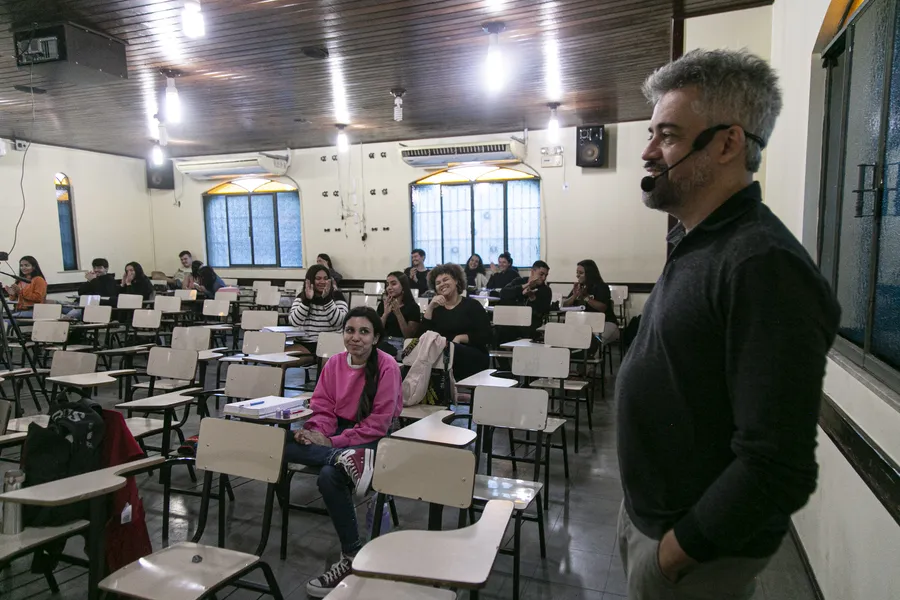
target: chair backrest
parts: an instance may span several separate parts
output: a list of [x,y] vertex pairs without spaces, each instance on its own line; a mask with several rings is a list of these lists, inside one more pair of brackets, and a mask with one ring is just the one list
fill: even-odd
[[354,293],[351,295],[349,307],[350,309],[355,308],[361,306],[366,306],[366,300],[367,296],[358,293]]
[[83,308],[90,305],[95,305],[99,304],[101,300],[101,296],[97,295],[83,295],[79,297],[79,307]]
[[141,295],[133,294],[122,294],[117,297],[117,308],[124,309],[140,309],[143,305],[143,298]]
[[253,398],[259,398],[267,396],[279,396],[281,392],[281,387],[284,371],[277,367],[237,364],[232,364],[227,371],[225,390],[225,395],[229,397],[246,399]]
[[604,330],[606,318],[606,313],[581,311],[565,312],[565,324],[584,325],[589,325],[593,333],[598,334],[602,334]]
[[364,305],[376,311],[378,304],[381,300],[381,296],[373,295],[363,295],[364,301]]
[[84,374],[95,372],[98,358],[96,354],[83,352],[63,351],[55,351],[51,360],[50,377],[55,377]]
[[237,287],[238,285],[238,279],[234,278],[222,278],[223,283],[227,286],[232,287]]
[[277,483],[281,474],[284,445],[284,433],[278,428],[253,423],[214,418],[206,418],[201,421],[199,439],[196,454],[196,464],[198,468],[235,477],[242,477],[270,483]]
[[180,298],[184,300],[196,300],[197,296],[197,290],[192,289],[190,290],[183,289],[181,290],[175,290],[174,295],[175,297]]
[[366,295],[374,295],[379,296],[383,294],[385,290],[385,286],[384,282],[364,282],[363,293]]
[[168,283],[169,282],[165,279],[159,278],[161,279],[151,279],[151,285],[155,288],[160,288],[164,289],[167,288]]
[[241,313],[241,321],[240,325],[242,330],[247,331],[257,331],[267,327],[273,327],[278,325],[278,311],[262,311],[248,310]]
[[316,349],[316,356],[320,358],[329,358],[334,355],[346,350],[343,339],[343,334],[339,332],[324,332],[319,334]]
[[547,323],[544,334],[544,341],[546,345],[560,348],[577,349],[586,349],[590,348],[592,336],[592,329],[586,324],[560,323]]
[[84,323],[102,324],[109,323],[111,320],[112,306],[89,305],[84,308],[83,319]]
[[614,304],[618,305],[623,303],[627,299],[629,295],[629,291],[628,286],[622,285],[609,285],[610,290]]
[[242,350],[243,354],[271,354],[284,352],[286,339],[286,335],[282,333],[255,331],[248,331],[244,336]]
[[304,287],[305,280],[301,281],[286,281],[284,287],[285,290],[289,290],[295,293],[298,293],[305,288]]
[[418,297],[417,296],[416,301],[420,308],[423,313],[427,308],[427,307],[430,302],[430,298]]
[[475,476],[475,455],[469,450],[386,437],[379,441],[375,458],[375,465],[372,483],[374,489],[380,493],[460,508],[467,508],[471,505]]
[[45,320],[49,321],[58,320],[61,316],[62,304],[45,304],[35,304],[33,307],[33,315],[32,319],[35,321]]
[[31,336],[32,341],[40,343],[65,343],[68,336],[70,323],[63,321],[35,321],[33,325]]
[[569,373],[570,352],[567,348],[549,347],[513,347],[512,373],[517,376],[560,378],[566,378]]
[[147,365],[147,374],[156,377],[188,381],[194,379],[198,357],[198,352],[193,350],[183,350],[156,346],[151,348]]
[[481,425],[526,430],[539,431],[545,428],[548,415],[548,394],[546,390],[522,388],[500,388],[488,386],[475,387],[472,410],[474,422]]
[[569,283],[553,283],[549,285],[551,289],[551,295],[557,295],[562,298],[565,297],[571,293],[573,285]]
[[157,296],[154,300],[154,309],[165,313],[180,312],[181,308],[181,297]]
[[271,281],[257,280],[253,282],[252,287],[254,290],[258,290],[272,287]]
[[532,306],[496,306],[493,311],[493,324],[500,326],[516,326],[527,327],[531,325],[532,315]]
[[132,327],[136,329],[148,329],[153,330],[160,328],[162,316],[162,312],[157,310],[142,310],[134,310],[132,322]]
[[256,295],[255,304],[261,306],[279,306],[281,302],[281,293],[279,289],[275,287],[270,287],[268,288],[263,288],[258,290]]
[[222,317],[228,317],[230,310],[230,305],[228,301],[219,299],[211,300],[204,300],[202,311],[203,316]]
[[239,291],[225,291],[221,290],[215,293],[215,299],[218,300],[226,301],[230,303],[236,302],[238,301]]
[[211,338],[211,329],[204,327],[199,326],[195,327],[175,327],[173,330],[171,348],[178,349],[200,351],[209,349]]

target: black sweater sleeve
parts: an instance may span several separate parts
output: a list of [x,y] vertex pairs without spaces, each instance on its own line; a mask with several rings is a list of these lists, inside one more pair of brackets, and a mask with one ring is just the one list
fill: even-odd
[[522,288],[528,280],[523,276],[512,281],[503,287],[500,292],[500,300],[518,303],[521,299],[523,295]]

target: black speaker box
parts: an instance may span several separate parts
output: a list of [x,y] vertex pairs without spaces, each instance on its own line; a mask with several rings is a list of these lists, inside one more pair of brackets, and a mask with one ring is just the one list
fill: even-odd
[[591,168],[599,168],[605,166],[606,153],[605,132],[605,127],[602,125],[594,125],[590,126],[581,126],[576,128],[576,165],[580,167]]
[[171,190],[175,189],[173,161],[166,158],[161,166],[155,166],[148,161],[146,164],[146,171],[147,185],[148,189]]

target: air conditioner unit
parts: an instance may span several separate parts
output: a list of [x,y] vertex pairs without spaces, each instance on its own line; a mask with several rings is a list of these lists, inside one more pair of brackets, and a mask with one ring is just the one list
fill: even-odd
[[525,145],[515,140],[490,142],[476,142],[436,145],[417,147],[401,147],[401,154],[403,161],[410,166],[422,168],[446,167],[451,164],[460,163],[478,163],[504,161],[513,161],[520,162],[525,159]]
[[182,173],[193,179],[202,180],[229,179],[252,176],[283,176],[287,171],[291,162],[290,150],[273,153],[265,152],[180,159],[174,159],[176,168]]

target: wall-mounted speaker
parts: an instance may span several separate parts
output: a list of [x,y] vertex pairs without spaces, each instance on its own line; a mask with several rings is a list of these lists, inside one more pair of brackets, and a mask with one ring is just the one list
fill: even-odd
[[174,169],[172,160],[166,158],[162,165],[156,166],[147,161],[146,166],[147,189],[171,190],[175,190]]
[[591,168],[599,168],[605,166],[606,153],[605,128],[603,125],[594,125],[592,126],[580,126],[576,128],[576,165],[580,167]]

